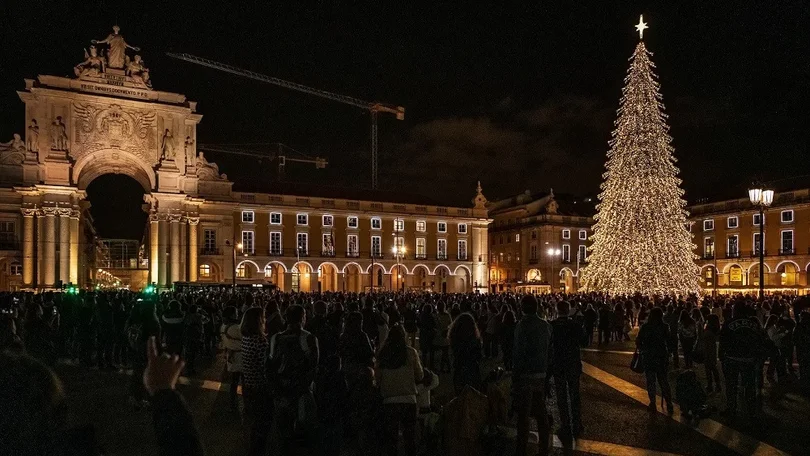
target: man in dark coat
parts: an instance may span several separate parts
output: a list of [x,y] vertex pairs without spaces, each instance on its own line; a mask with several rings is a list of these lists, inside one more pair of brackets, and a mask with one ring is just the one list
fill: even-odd
[[556,304],[558,318],[551,322],[552,331],[551,374],[554,378],[557,401],[561,423],[561,428],[559,432],[561,438],[579,437],[583,430],[581,419],[580,377],[582,372],[580,352],[585,337],[581,323],[570,317],[570,304],[566,301],[561,301]]

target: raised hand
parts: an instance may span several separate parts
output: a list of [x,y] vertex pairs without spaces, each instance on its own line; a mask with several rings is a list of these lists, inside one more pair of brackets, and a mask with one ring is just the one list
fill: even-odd
[[177,355],[171,356],[167,354],[158,355],[156,341],[154,335],[147,341],[147,353],[148,363],[143,375],[144,386],[150,395],[154,395],[157,391],[165,389],[174,390],[180,374],[185,364]]

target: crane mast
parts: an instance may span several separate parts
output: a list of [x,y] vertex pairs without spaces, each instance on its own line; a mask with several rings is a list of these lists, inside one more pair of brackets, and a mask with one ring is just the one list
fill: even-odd
[[404,120],[405,111],[404,107],[375,102],[369,102],[360,99],[323,90],[284,80],[208,59],[185,53],[174,53],[168,52],[168,56],[177,59],[236,75],[312,95],[357,107],[369,111],[371,123],[371,189],[376,189],[378,185],[378,131],[377,118],[379,113],[385,113],[394,114],[397,120]]

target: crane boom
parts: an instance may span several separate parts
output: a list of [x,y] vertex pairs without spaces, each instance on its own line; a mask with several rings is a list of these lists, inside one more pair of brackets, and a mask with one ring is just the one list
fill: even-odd
[[371,121],[371,154],[372,190],[377,188],[378,145],[377,130],[377,114],[381,112],[394,114],[397,120],[404,120],[405,111],[404,107],[375,102],[369,102],[360,99],[323,90],[265,75],[223,63],[185,53],[177,53],[167,52],[168,56],[177,59],[225,72],[289,89],[350,105],[370,111]]

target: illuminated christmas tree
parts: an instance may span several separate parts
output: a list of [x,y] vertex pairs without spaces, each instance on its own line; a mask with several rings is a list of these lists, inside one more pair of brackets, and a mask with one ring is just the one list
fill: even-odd
[[[609,151],[602,185],[587,266],[581,272],[581,286],[590,291],[601,291],[613,294],[686,294],[698,291],[699,268],[696,264],[691,235],[687,227],[687,213],[674,156],[663,106],[650,53],[641,40],[632,55]],[[646,25],[642,18],[636,28],[642,38]]]

